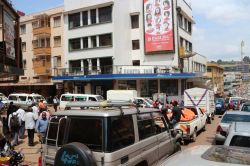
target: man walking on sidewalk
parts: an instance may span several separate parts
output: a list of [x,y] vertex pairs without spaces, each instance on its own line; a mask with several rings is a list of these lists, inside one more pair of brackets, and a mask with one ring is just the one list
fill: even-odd
[[19,136],[20,139],[24,139],[25,127],[25,123],[22,119],[24,118],[25,112],[20,106],[18,106],[18,110],[16,112],[18,115],[19,121],[20,123]]
[[34,146],[34,139],[35,125],[35,121],[36,121],[38,117],[34,114],[31,107],[28,107],[28,111],[25,113],[23,121],[25,121],[25,129],[27,129],[28,135],[28,145],[30,146]]

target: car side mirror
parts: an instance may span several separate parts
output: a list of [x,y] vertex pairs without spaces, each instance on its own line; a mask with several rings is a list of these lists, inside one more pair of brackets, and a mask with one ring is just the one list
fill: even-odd
[[170,129],[171,136],[174,138],[175,138],[177,134],[176,130],[172,129]]
[[223,131],[221,131],[220,134],[225,137],[227,137],[227,132]]

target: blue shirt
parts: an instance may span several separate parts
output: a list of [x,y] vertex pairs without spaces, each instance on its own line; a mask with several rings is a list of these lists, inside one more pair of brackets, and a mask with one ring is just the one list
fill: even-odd
[[45,133],[47,130],[48,123],[48,119],[38,119],[36,123],[36,131],[39,133]]

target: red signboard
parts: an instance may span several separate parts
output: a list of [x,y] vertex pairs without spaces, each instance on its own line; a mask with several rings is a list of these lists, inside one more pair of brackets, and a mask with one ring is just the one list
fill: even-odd
[[145,52],[147,53],[156,52],[169,51],[173,51],[174,49],[174,38],[173,23],[172,0],[144,0],[144,26],[145,48]]

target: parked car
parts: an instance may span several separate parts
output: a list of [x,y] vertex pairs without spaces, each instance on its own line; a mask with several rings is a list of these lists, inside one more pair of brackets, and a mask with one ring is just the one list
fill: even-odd
[[[82,156],[88,157],[89,161],[98,165],[108,166],[127,165],[135,166],[144,165],[155,165],[160,159],[164,159],[179,150],[181,149],[177,139],[180,138],[176,131],[169,129],[164,117],[158,109],[150,108],[137,108],[130,105],[132,104],[121,104],[106,102],[85,102],[78,106],[86,108],[96,106],[96,109],[87,109],[83,111],[76,110],[56,112],[51,118],[49,123],[46,137],[46,141],[43,147],[42,166],[56,164],[61,165],[64,161],[65,153],[75,154],[79,156],[78,161],[82,162]],[[89,163],[79,163],[79,165],[92,165]],[[65,150],[70,148],[72,150]]]
[[234,104],[234,108],[231,109],[235,110],[239,110],[240,108],[240,102],[242,99],[242,97],[230,97],[228,98],[227,98],[225,102],[227,106],[227,109],[230,109],[230,106],[231,100]]
[[206,113],[203,113],[201,109],[198,107],[182,107],[189,109],[194,112],[195,116],[195,118],[190,121],[180,122],[176,124],[174,128],[177,129],[179,129],[183,131],[183,139],[186,140],[191,141],[191,140],[195,142],[196,140],[197,134],[201,129],[205,130],[207,117]]
[[224,145],[229,146],[235,146],[246,147],[250,148],[250,122],[233,122],[230,126],[229,131],[227,135],[227,137],[225,141]]
[[200,146],[195,146],[184,150],[177,153],[160,164],[158,165],[161,166],[184,166],[182,165],[191,166],[232,166],[230,165],[237,166],[250,165],[250,157],[249,159],[250,150],[249,148],[237,147],[222,146],[210,145],[198,145]]
[[216,98],[215,102],[216,114],[224,114],[225,110],[226,112],[225,104],[225,100],[222,98]]
[[46,105],[47,103],[45,99],[42,95],[34,93],[30,94],[24,93],[13,93],[8,96],[8,101],[9,103],[12,102],[15,104],[13,105],[17,105],[26,110],[27,110],[29,106],[31,106],[32,103],[37,103],[41,100],[43,100],[43,101]]
[[241,111],[250,112],[250,102],[247,102],[243,104],[240,110]]
[[70,102],[81,101],[102,101],[104,100],[102,96],[98,95],[88,94],[77,94],[65,93],[67,94],[62,94],[60,97],[59,109],[62,110],[64,110],[66,106],[66,104]]
[[216,131],[216,135],[215,138],[216,144],[219,144],[224,143],[224,142],[226,138],[227,133],[231,123],[234,122],[250,122],[250,112],[236,111],[226,111],[222,117],[221,121],[218,126]]

